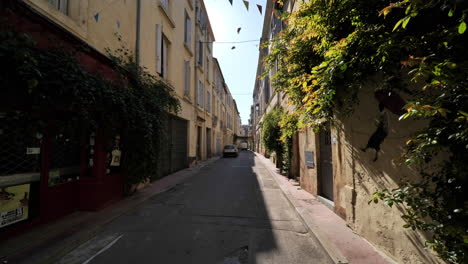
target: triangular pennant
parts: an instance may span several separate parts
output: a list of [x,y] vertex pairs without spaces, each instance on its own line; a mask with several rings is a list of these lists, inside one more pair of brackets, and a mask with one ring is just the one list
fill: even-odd
[[240,26],[237,30],[238,35],[239,34],[241,30],[241,28]]
[[258,4],[257,5],[258,9],[260,13],[261,15],[262,13],[262,6]]
[[95,21],[98,22],[99,18],[99,13],[96,13],[94,17]]
[[245,5],[247,10],[249,10],[249,2],[245,0],[243,0],[244,4]]
[[229,0],[230,4],[233,5],[233,0]]

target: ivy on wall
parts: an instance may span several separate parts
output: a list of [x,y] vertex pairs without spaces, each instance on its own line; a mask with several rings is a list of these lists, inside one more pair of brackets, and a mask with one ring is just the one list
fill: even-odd
[[267,154],[275,153],[277,160],[277,167],[279,167],[282,161],[282,157],[284,150],[283,143],[280,139],[281,134],[281,130],[279,124],[281,117],[283,113],[283,109],[280,107],[276,107],[264,115],[262,123],[262,133],[261,137],[264,148],[265,147]]
[[[382,199],[387,206],[402,205],[406,210],[402,216],[406,223],[403,228],[430,231],[433,236],[425,243],[442,259],[451,263],[468,263],[468,203],[466,197],[468,164],[467,160],[468,138],[468,62],[466,25],[467,1],[443,0],[405,0],[389,4],[386,0],[369,1],[359,0],[312,0],[299,3],[297,11],[281,15],[288,26],[276,37],[265,45],[270,50],[264,61],[266,69],[272,69],[277,63],[281,65],[272,79],[277,90],[285,92],[295,107],[299,127],[303,124],[318,129],[327,121],[351,112],[357,103],[357,93],[370,79],[382,80],[375,90],[381,94],[390,93],[405,94],[409,99],[403,109],[402,119],[424,119],[428,125],[407,141],[407,150],[402,155],[405,164],[419,170],[422,179],[417,182],[404,182],[399,189],[377,191],[370,201],[377,203]],[[294,132],[298,126],[291,125],[288,133]]]
[[30,35],[6,30],[0,30],[0,84],[2,97],[14,102],[3,110],[23,110],[27,117],[30,125],[42,129],[52,120],[57,127],[65,127],[72,131],[93,131],[99,128],[109,139],[117,134],[121,135],[124,146],[123,163],[127,185],[143,182],[148,178],[158,175],[158,160],[161,142],[164,138],[168,114],[179,112],[179,102],[171,88],[143,68],[136,66],[130,51],[121,48],[109,55],[113,60],[109,62],[117,74],[114,80],[105,79],[99,72],[93,73],[86,71],[77,59],[76,54],[83,51],[76,48],[72,49],[61,48],[59,42],[55,48],[43,49],[37,48],[35,41]]

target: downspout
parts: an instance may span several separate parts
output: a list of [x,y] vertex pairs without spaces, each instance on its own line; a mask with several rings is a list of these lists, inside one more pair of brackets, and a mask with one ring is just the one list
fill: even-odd
[[136,34],[135,53],[136,64],[139,68],[140,64],[140,41],[141,17],[141,0],[137,0],[137,7],[136,26]]

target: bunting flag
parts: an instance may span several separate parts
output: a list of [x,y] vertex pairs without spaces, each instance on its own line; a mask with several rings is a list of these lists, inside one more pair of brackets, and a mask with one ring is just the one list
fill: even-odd
[[233,5],[233,0],[229,0],[230,4]]
[[233,46],[232,46],[231,50],[235,49],[237,47]]
[[94,17],[95,21],[98,22],[99,18],[99,13],[96,13]]
[[238,35],[239,34],[241,30],[241,28],[240,26],[237,30]]
[[257,3],[257,7],[260,13],[261,15],[262,13],[262,6],[258,4]]
[[249,8],[249,2],[245,0],[243,0],[245,6],[248,12]]

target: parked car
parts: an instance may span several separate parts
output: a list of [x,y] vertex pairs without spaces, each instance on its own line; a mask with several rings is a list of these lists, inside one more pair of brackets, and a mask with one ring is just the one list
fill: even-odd
[[249,145],[245,142],[241,142],[243,143],[240,143],[239,148],[241,150],[247,150],[248,146]]
[[238,148],[234,145],[225,145],[223,149],[223,157],[233,156],[236,157],[238,156]]

